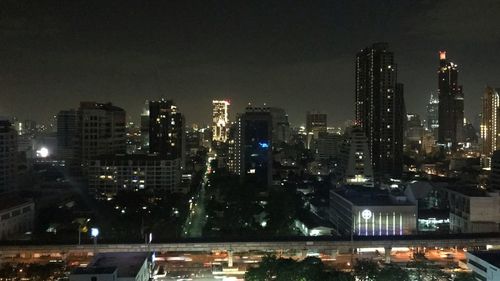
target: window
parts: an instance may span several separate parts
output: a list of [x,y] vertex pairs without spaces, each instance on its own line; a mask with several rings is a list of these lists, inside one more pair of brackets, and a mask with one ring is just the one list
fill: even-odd
[[479,269],[485,272],[487,271],[486,267],[483,266],[476,262],[476,261],[469,259],[469,263]]

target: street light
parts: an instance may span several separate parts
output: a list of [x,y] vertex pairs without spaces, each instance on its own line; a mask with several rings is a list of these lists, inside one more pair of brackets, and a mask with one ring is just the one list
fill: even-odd
[[97,238],[99,234],[99,229],[97,228],[91,228],[91,232],[90,232],[92,239],[93,237],[94,243],[94,255],[96,254],[97,250]]

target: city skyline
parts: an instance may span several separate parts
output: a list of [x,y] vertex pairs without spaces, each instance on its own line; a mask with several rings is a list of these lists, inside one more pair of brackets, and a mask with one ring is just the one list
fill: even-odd
[[[209,124],[212,98],[229,98],[232,102],[232,113],[242,112],[247,104],[279,106],[288,111],[292,125],[305,124],[305,110],[316,110],[326,112],[332,125],[341,125],[345,120],[354,118],[351,108],[354,102],[354,68],[353,59],[359,50],[370,43],[384,41],[389,43],[399,63],[399,81],[405,84],[408,111],[424,115],[428,92],[437,91],[436,63],[439,50],[446,50],[458,65],[465,95],[465,116],[472,121],[481,110],[481,96],[485,85],[500,85],[495,67],[500,62],[494,47],[500,39],[500,35],[487,15],[498,13],[500,6],[484,1],[448,12],[449,1],[436,3],[401,1],[397,3],[337,3],[321,2],[316,5],[291,5],[275,16],[273,11],[284,7],[278,3],[246,6],[240,3],[195,7],[178,4],[134,4],[126,1],[118,7],[111,4],[95,5],[76,1],[71,5],[61,5],[43,9],[32,3],[22,2],[17,6],[5,4],[6,16],[1,19],[0,33],[6,43],[1,50],[3,93],[0,99],[0,115],[47,121],[62,108],[67,108],[82,100],[110,101],[125,109],[134,121],[138,121],[144,99],[158,99],[162,96],[174,100],[185,114],[187,123]],[[20,9],[36,13],[28,19],[19,15]],[[191,20],[179,25],[180,17],[191,15]],[[86,16],[87,24],[75,20]],[[43,99],[33,99],[32,95],[43,96]],[[392,14],[391,10],[409,12]],[[310,102],[304,109],[303,100]],[[26,105],[33,110],[22,110]],[[473,16],[482,13],[479,19]]]

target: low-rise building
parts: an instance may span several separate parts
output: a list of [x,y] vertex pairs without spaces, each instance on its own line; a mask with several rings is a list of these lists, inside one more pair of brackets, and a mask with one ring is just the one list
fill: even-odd
[[88,177],[90,192],[98,198],[104,199],[113,197],[121,190],[146,190],[150,191],[154,194],[181,193],[187,192],[186,188],[181,185],[181,159],[166,159],[157,155],[116,155],[114,156],[106,156],[90,161]]
[[451,185],[444,187],[438,187],[442,197],[447,199],[450,215],[450,231],[456,233],[469,233],[496,232],[500,231],[500,193],[487,191],[480,188],[475,185]]
[[75,269],[69,276],[69,281],[149,281],[151,276],[149,262],[149,253],[134,253],[122,252],[120,253],[99,253],[87,267]]
[[500,251],[485,251],[481,252],[467,252],[467,264],[468,268],[472,270],[475,280],[484,281],[495,281],[500,280]]
[[330,220],[336,231],[341,235],[346,236],[350,235],[365,236],[382,236],[405,235],[414,234],[417,230],[417,206],[409,201],[403,196],[395,196],[390,194],[386,191],[374,188],[355,186],[350,185],[330,191],[330,207],[329,214]]
[[27,232],[31,232],[33,229],[35,213],[35,206],[33,201],[29,199],[24,199],[20,198],[16,195],[4,194],[0,198],[0,240],[6,240],[17,239]]

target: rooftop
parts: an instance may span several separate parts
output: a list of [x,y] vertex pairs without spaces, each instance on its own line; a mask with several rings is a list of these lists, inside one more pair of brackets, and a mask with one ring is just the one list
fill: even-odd
[[19,195],[20,194],[14,193],[7,193],[0,196],[0,211],[6,210],[22,205],[33,202],[33,200],[28,198],[24,198]]
[[496,250],[494,251],[488,251],[476,252],[472,252],[471,254],[477,257],[498,268],[500,268],[500,250]]
[[148,257],[148,253],[134,253],[122,252],[120,253],[101,253],[96,256],[92,262],[90,266],[91,267],[105,268],[116,267],[118,271],[117,274],[118,277],[135,277]]
[[117,269],[118,268],[114,266],[112,267],[96,267],[91,266],[87,267],[80,267],[75,269],[72,273],[72,274],[77,275],[82,275],[101,274],[113,274]]
[[406,200],[403,201],[399,200],[395,200],[395,198],[389,194],[388,190],[384,190],[374,187],[376,188],[357,186],[349,185],[345,185],[338,189],[334,190],[334,192],[346,199],[356,206],[405,206],[414,205]]
[[465,184],[461,185],[449,185],[444,188],[467,196],[472,197],[489,197],[487,190],[481,189],[476,185],[472,184]]

